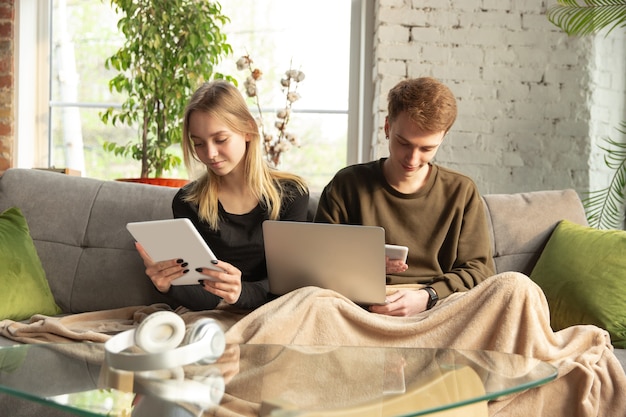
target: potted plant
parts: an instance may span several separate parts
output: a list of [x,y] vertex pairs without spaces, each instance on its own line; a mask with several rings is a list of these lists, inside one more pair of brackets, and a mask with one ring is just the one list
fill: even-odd
[[[622,29],[626,27],[626,0],[581,0],[579,5],[579,0],[557,0],[557,4],[551,7],[547,13],[549,21],[570,35],[585,35],[594,34],[608,28],[607,34],[616,29]],[[626,144],[607,138],[605,139],[608,145],[600,148],[605,152],[605,164],[614,172],[609,185],[605,188],[590,192],[583,202],[586,211],[589,224],[597,228],[611,229],[620,227],[624,221],[624,207],[626,200]],[[626,121],[622,121],[618,131],[626,136]]]
[[111,4],[121,16],[117,26],[125,38],[125,43],[117,52],[106,60],[105,67],[117,70],[117,75],[109,81],[109,90],[124,93],[126,98],[120,109],[111,107],[99,115],[104,124],[137,126],[139,136],[125,144],[107,142],[103,145],[105,150],[121,156],[129,156],[141,163],[140,179],[134,181],[149,182],[148,177],[160,178],[171,169],[181,164],[181,158],[170,151],[171,146],[181,143],[182,119],[187,101],[193,92],[200,84],[213,78],[230,78],[214,72],[214,66],[233,51],[221,29],[229,19],[221,13],[221,5],[215,1],[201,0],[110,0]]

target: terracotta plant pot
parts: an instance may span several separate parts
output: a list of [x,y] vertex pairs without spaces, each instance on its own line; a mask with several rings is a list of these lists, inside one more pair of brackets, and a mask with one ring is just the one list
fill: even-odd
[[146,184],[180,188],[190,182],[186,179],[168,178],[121,178],[116,181],[142,183]]

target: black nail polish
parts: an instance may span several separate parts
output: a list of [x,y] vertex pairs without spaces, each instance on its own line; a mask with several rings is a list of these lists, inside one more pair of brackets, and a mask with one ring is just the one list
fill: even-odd
[[186,267],[189,265],[187,264],[189,263],[185,262],[181,264],[181,267]]
[[195,269],[197,272],[202,272],[203,270],[204,269],[200,267]]
[[217,264],[219,262],[216,260],[211,260],[212,265],[213,264]]
[[178,259],[175,261],[179,264],[181,264],[185,261],[182,259]]
[[185,269],[183,272],[183,274],[185,274],[189,272],[189,269]]

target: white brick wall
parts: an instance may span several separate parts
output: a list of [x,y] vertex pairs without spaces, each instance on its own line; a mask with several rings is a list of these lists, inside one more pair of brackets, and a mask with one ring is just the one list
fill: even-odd
[[607,176],[596,147],[597,135],[604,135],[625,118],[624,101],[626,94],[626,50],[624,36],[569,38],[546,19],[546,0],[465,0],[456,2],[437,0],[378,0],[376,4],[376,33],[374,41],[374,75],[376,104],[374,158],[387,155],[387,146],[382,129],[386,112],[386,92],[400,80],[407,77],[434,76],[449,85],[458,98],[459,118],[437,156],[437,162],[472,176],[483,193],[528,191],[545,189],[574,188],[581,193],[594,188]]

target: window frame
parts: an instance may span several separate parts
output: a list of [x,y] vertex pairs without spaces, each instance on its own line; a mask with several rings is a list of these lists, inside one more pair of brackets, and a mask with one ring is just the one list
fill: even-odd
[[13,158],[13,166],[22,168],[43,167],[50,166],[49,144],[48,140],[49,122],[50,61],[50,42],[49,38],[51,13],[51,1],[29,0],[20,0],[16,3],[15,18],[17,30],[15,40],[15,116],[15,138]]
[[369,161],[375,157],[374,119],[372,105],[374,101],[373,68],[374,0],[352,0],[351,32],[350,47],[350,58],[349,73],[358,75],[350,78],[348,114],[347,165]]

